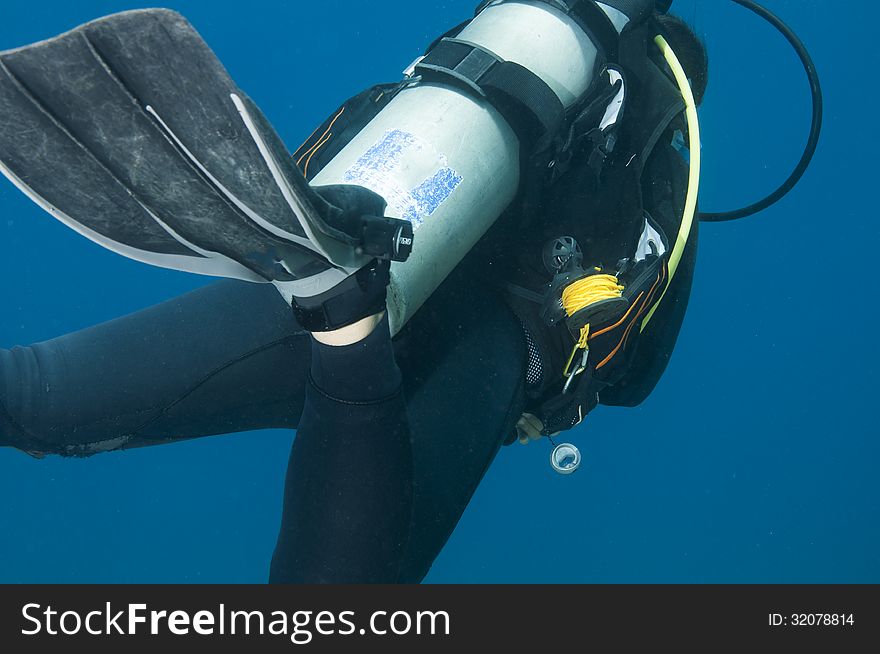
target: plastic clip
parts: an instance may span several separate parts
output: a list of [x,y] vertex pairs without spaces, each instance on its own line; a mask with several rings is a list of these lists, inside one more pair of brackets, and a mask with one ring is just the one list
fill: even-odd
[[586,371],[589,355],[589,347],[583,348],[583,352],[580,364],[577,368],[572,368],[573,360],[579,348],[577,344],[570,358],[564,374],[567,380],[563,389],[563,394],[567,393],[576,377]]

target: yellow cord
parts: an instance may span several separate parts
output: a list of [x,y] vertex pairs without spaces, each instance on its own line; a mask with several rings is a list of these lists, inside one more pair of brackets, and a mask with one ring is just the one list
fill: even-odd
[[690,170],[688,190],[683,217],[678,236],[669,260],[669,277],[660,300],[656,303],[642,323],[641,329],[643,332],[666,293],[675,275],[689,238],[696,214],[701,171],[701,151],[700,130],[696,102],[685,71],[679,60],[668,43],[661,35],[655,36],[655,42],[664,56],[674,75],[686,104],[686,114],[689,136],[690,162]]
[[[571,317],[580,311],[599,302],[622,297],[625,287],[621,285],[615,276],[604,274],[597,274],[579,280],[566,287],[562,294],[562,304],[567,315]],[[568,378],[571,365],[578,350],[587,350],[590,331],[590,324],[586,324],[581,330],[579,340],[575,345],[562,374]]]

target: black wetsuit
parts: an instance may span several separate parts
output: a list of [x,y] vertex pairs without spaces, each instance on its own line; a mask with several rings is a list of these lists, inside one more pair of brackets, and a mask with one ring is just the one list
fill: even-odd
[[521,412],[525,353],[522,328],[497,295],[458,271],[440,288],[395,341],[393,358],[386,327],[380,326],[367,343],[336,351],[316,344],[295,322],[291,311],[272,286],[223,281],[126,317],[29,347],[0,350],[0,441],[26,449],[74,455],[261,428],[297,428],[286,483],[282,524],[269,579],[274,582],[416,582],[423,578],[448,538],[481,479]]

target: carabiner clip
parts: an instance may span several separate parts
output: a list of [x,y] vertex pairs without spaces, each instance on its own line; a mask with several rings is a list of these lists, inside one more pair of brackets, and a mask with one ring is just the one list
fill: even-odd
[[589,355],[589,347],[583,348],[583,352],[580,364],[577,368],[572,369],[572,365],[579,346],[576,344],[571,356],[566,367],[564,375],[567,379],[567,380],[563,389],[563,394],[567,393],[576,377],[586,371]]

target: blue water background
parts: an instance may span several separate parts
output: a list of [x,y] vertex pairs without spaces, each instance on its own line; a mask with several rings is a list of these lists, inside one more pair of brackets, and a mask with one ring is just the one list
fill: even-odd
[[[878,349],[876,336],[878,229],[876,198],[877,7],[868,2],[850,3],[845,13],[832,1],[767,0],[804,37],[816,60],[826,88],[827,122],[821,150],[805,180],[792,196],[757,218],[734,224],[704,226],[692,305],[668,372],[651,398],[639,409],[599,409],[569,438],[583,450],[584,468],[568,479],[551,473],[548,444],[509,448],[500,454],[430,575],[429,582],[880,582],[880,444],[877,425]],[[279,520],[282,484],[292,433],[276,431],[241,434],[81,460],[33,460],[12,450],[0,450],[0,582],[264,582]],[[347,96],[375,82],[393,80],[430,40],[468,15],[476,0],[273,2],[210,2],[174,0],[167,3],[189,18],[293,148]],[[705,209],[731,208],[772,189],[799,154],[808,126],[808,89],[795,57],[778,35],[753,15],[725,0],[677,0],[674,5],[709,41],[712,81],[702,113],[705,168],[702,202]],[[49,218],[4,180],[0,182],[0,347],[35,342],[123,315],[206,283],[207,279],[151,268],[108,253]],[[0,5],[0,49],[49,37],[102,14],[145,6],[131,1],[4,0]]]

